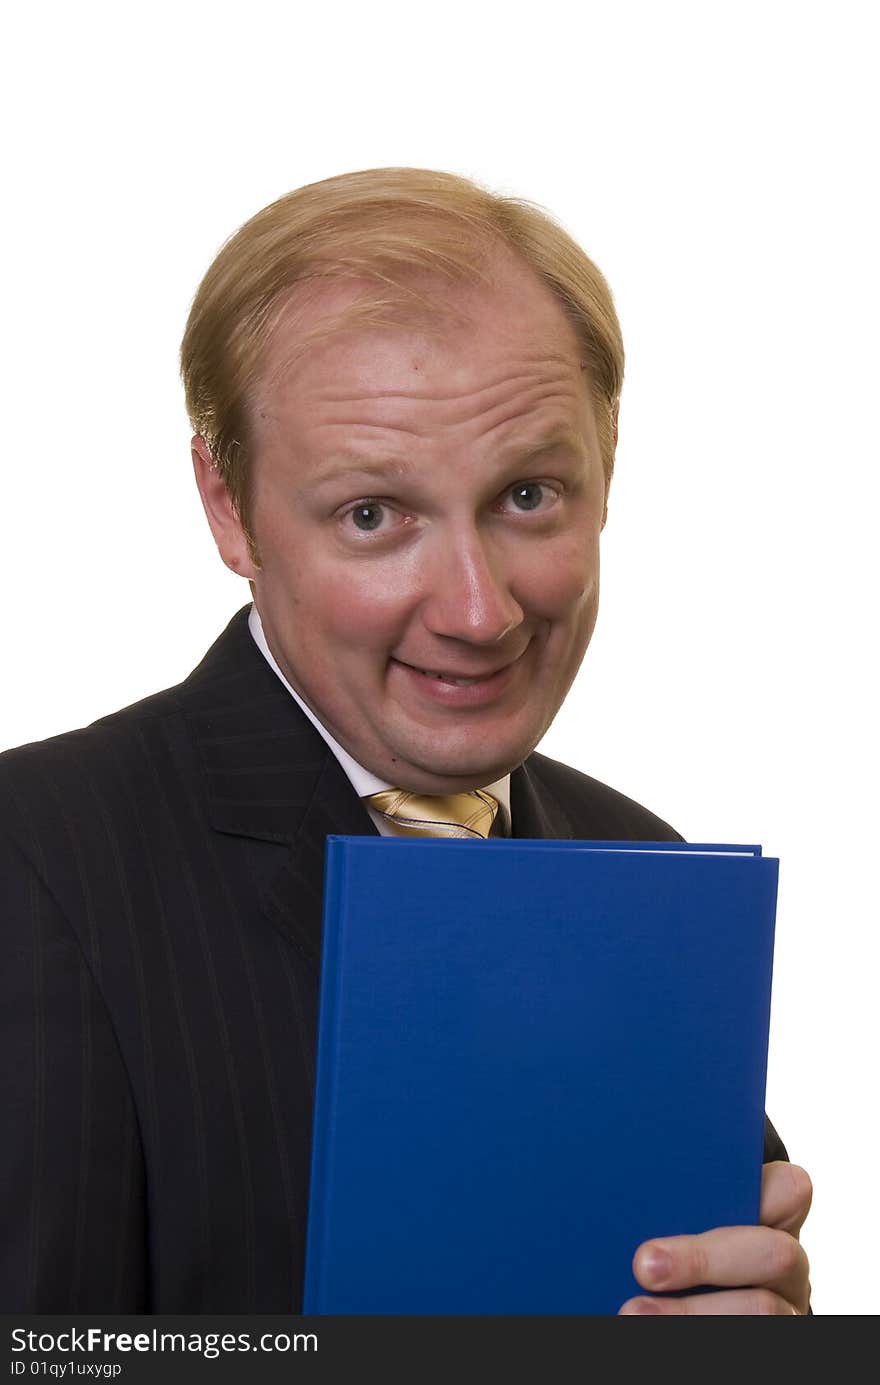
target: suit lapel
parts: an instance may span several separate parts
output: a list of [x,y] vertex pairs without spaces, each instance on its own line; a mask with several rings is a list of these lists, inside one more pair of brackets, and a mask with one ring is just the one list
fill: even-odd
[[320,956],[323,904],[323,878],[325,843],[327,835],[379,835],[373,823],[335,757],[325,744],[325,762],[315,786],[315,792],[301,819],[291,853],[285,866],[275,879],[263,903],[264,909],[277,927],[289,937],[304,958],[316,965]]
[[558,801],[542,789],[535,775],[530,772],[528,759],[512,772],[510,785],[511,801],[512,836],[521,839],[573,839],[576,834],[570,821]]
[[306,958],[315,963],[319,955],[322,911],[324,842],[327,834],[377,835],[375,827],[334,755],[257,648],[247,624],[249,605],[239,611],[178,692],[201,766],[209,821],[218,833],[261,840],[288,847],[288,854],[260,902],[264,911]]

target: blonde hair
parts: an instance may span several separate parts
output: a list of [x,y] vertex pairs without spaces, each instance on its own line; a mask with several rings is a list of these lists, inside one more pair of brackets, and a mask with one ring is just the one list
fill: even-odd
[[[442,331],[444,323],[462,320],[442,291],[442,281],[471,286],[490,282],[485,266],[500,244],[513,251],[552,291],[575,330],[592,393],[607,489],[613,469],[616,407],[623,381],[624,349],[611,293],[603,275],[569,234],[539,204],[494,193],[455,173],[393,166],[342,174],[296,189],[259,211],[225,242],[196,290],[181,344],[180,367],[190,423],[207,444],[257,559],[250,523],[251,485],[250,410],[260,378],[260,365],[274,327],[296,290],[298,303],[316,295],[328,281],[351,279],[375,281],[376,292],[323,319],[319,328],[299,336],[292,363],[316,341],[360,323],[391,328],[416,323],[425,331]],[[413,287],[416,278],[436,283],[441,293],[425,297]]]

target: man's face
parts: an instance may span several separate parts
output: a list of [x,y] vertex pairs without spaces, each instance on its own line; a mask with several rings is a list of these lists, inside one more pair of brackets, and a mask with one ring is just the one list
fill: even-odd
[[[522,762],[548,729],[580,666],[596,622],[599,587],[599,535],[604,522],[605,484],[586,375],[581,372],[576,335],[549,291],[523,267],[501,268],[496,289],[459,289],[455,296],[474,322],[437,338],[414,329],[355,331],[312,347],[293,369],[279,367],[303,328],[354,296],[350,287],[334,286],[295,323],[283,319],[269,350],[255,425],[252,528],[262,566],[253,566],[234,516],[214,531],[225,562],[249,579],[270,649],[285,676],[336,739],[368,770],[393,785],[430,794],[486,785]],[[545,451],[534,450],[558,432],[570,435]]]

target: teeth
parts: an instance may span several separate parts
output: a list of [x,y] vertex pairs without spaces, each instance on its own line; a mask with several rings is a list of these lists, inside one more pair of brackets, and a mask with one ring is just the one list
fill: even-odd
[[446,681],[459,686],[466,686],[482,680],[478,678],[453,678],[443,674],[427,670],[419,670],[426,676],[433,678],[437,680]]

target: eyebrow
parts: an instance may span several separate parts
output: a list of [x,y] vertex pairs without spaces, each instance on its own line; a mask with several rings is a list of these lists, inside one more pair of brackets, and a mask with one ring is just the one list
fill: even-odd
[[532,440],[517,439],[508,444],[502,451],[505,458],[516,455],[522,460],[526,460],[549,451],[565,447],[575,451],[584,451],[584,441],[565,424]]
[[[586,449],[583,440],[567,426],[560,426],[547,433],[531,438],[523,438],[512,440],[501,449],[501,458],[504,463],[514,459],[524,462],[551,451],[566,448],[583,455]],[[360,457],[342,452],[335,452],[326,457],[327,470],[321,480],[330,480],[353,474],[364,474],[380,476],[390,475],[403,476],[412,469],[409,460],[387,457]]]

